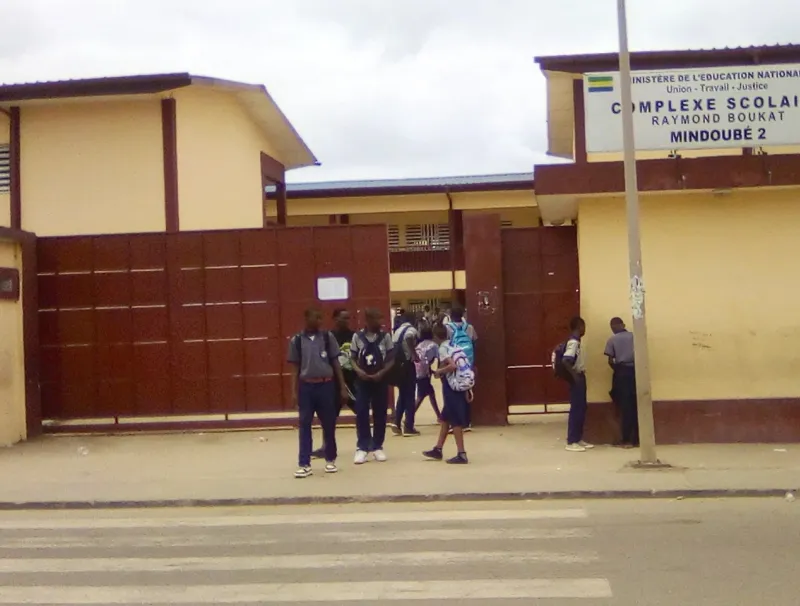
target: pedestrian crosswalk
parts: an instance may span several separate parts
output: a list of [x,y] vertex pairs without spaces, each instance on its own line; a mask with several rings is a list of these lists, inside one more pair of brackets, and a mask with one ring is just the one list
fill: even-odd
[[318,509],[310,508],[244,510],[174,510],[157,513],[139,510],[88,515],[84,512],[56,512],[49,514],[0,514],[0,604],[76,605],[81,604],[301,604],[354,602],[364,604],[403,601],[444,604],[465,600],[478,604],[529,602],[536,599],[607,604],[612,595],[611,583],[602,575],[585,509],[572,507],[543,507],[539,504],[407,504],[380,505]]

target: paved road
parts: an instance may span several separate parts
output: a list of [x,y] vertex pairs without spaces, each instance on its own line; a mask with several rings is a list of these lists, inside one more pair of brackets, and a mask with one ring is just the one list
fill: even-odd
[[0,604],[385,604],[455,604],[461,601],[492,606],[541,603],[557,606],[604,605],[708,605],[797,604],[797,539],[800,535],[800,505],[779,500],[737,500],[721,501],[655,501],[349,505],[345,506],[209,510],[205,509],[78,512],[0,512]]

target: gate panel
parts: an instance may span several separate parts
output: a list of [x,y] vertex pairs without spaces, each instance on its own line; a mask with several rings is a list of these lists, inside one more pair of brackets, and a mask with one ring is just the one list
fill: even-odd
[[518,405],[545,405],[564,402],[568,399],[566,385],[553,377],[550,361],[551,350],[568,335],[569,320],[579,313],[577,235],[574,227],[537,227],[506,230],[502,232],[503,248],[503,272],[505,288],[504,299],[506,308],[507,380],[508,402],[511,407]]
[[[354,313],[368,304],[389,310],[388,246],[385,226],[334,226],[319,228],[243,230],[198,233],[125,235],[38,239],[40,307],[39,311],[42,396],[44,419],[112,418],[271,412],[288,409],[290,370],[285,363],[287,339],[302,327],[304,309],[313,304],[330,313],[334,307],[347,306]],[[341,275],[351,282],[349,301],[319,303],[316,294],[316,278]]]

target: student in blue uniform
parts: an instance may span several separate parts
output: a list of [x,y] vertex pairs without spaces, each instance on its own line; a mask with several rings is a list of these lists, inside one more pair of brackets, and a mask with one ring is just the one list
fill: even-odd
[[[336,466],[337,450],[335,434],[337,411],[337,398],[347,399],[347,392],[338,359],[339,347],[333,335],[321,329],[322,315],[318,309],[310,308],[305,313],[305,329],[290,340],[287,361],[297,367],[297,372],[292,374],[292,397],[299,414],[299,444],[298,467],[294,477],[305,478],[312,475],[311,461],[312,449],[312,424],[315,413],[322,426],[326,464],[325,473],[334,473],[338,471]],[[341,386],[341,393],[337,394],[336,385]]]
[[439,461],[443,460],[443,448],[450,430],[452,429],[457,447],[457,455],[447,460],[448,464],[468,464],[464,441],[464,430],[469,425],[468,410],[468,395],[474,383],[474,376],[467,357],[462,349],[452,344],[447,338],[447,330],[445,326],[438,324],[433,329],[434,342],[439,346],[439,366],[434,375],[442,379],[442,387],[444,398],[439,436],[435,448],[422,453],[425,458]]
[[[387,375],[394,363],[394,346],[391,333],[382,331],[383,315],[378,309],[367,309],[365,313],[366,327],[354,335],[350,350],[356,379],[356,401],[355,406],[357,434],[357,448],[354,458],[354,464],[359,465],[366,463],[371,452],[376,462],[384,462],[388,459],[383,448],[385,439],[388,408],[389,385]],[[370,413],[371,411],[374,428],[370,428]]]

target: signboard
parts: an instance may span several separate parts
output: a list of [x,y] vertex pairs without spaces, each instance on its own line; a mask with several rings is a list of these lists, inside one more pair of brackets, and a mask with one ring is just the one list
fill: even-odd
[[[636,71],[632,73],[632,85],[636,150],[667,150],[750,147],[800,144],[800,64],[783,65],[705,68],[662,71]],[[623,150],[622,134],[620,76],[618,72],[588,74],[584,76],[587,152],[592,153],[619,152]]]

